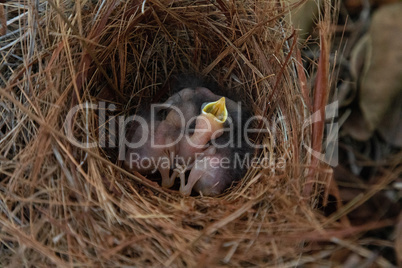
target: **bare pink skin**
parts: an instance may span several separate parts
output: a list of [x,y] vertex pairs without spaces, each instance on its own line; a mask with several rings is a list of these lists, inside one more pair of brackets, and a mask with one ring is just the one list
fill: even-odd
[[178,153],[182,158],[187,160],[194,157],[195,154],[200,153],[207,149],[208,147],[206,144],[213,139],[217,138],[222,135],[222,125],[216,121],[208,115],[201,114],[197,117],[195,129],[193,135],[189,136],[185,136],[178,145]]
[[[180,135],[180,130],[169,122],[165,120],[166,121],[159,121],[155,122],[155,132],[152,131],[149,124],[147,129],[144,129],[140,126],[136,129],[131,141],[139,141],[142,135],[148,132],[147,139],[146,143],[142,146],[138,148],[129,148],[126,155],[126,160],[125,164],[127,169],[135,170],[141,173],[145,174],[149,173],[155,169],[154,165],[145,166],[143,165],[139,165],[135,162],[130,163],[131,158],[130,154],[139,155],[139,159],[152,159],[157,161],[157,159],[162,157],[166,157],[166,159],[171,159],[175,156],[176,146],[165,146],[170,143]],[[155,140],[155,145],[159,145],[161,148],[155,148],[151,143],[151,139]],[[169,174],[169,169],[165,170],[164,169],[160,170],[159,171],[164,174]]]
[[179,167],[174,170],[174,175],[179,175],[181,181],[180,192],[184,195],[189,196],[193,190],[203,195],[210,196],[215,196],[223,192],[226,186],[226,184],[221,180],[226,179],[225,169],[221,165],[222,156],[216,154],[216,149],[212,146],[211,146],[203,152],[203,156],[195,160],[195,161],[190,170],[191,170],[188,178],[187,185],[185,182],[185,173],[188,168],[184,167]]
[[[219,131],[223,126],[208,115],[201,114],[200,109],[192,102],[193,98],[198,98],[207,102],[219,100],[221,96],[216,95],[206,88],[199,87],[194,90],[187,88],[180,91],[168,99],[164,104],[177,106],[183,115],[178,114],[174,109],[169,112],[165,120],[156,122],[154,132],[149,129],[147,141],[141,148],[130,148],[127,153],[126,159],[130,159],[130,153],[137,153],[141,158],[151,158],[156,159],[163,157],[171,160],[168,166],[151,166],[147,168],[135,165],[130,168],[139,172],[145,174],[150,172],[156,168],[161,174],[163,187],[170,188],[174,183],[177,176],[180,175],[181,183],[180,192],[184,195],[190,195],[193,188],[196,192],[201,192],[205,195],[216,195],[220,193],[224,190],[225,185],[220,182],[224,172],[215,162],[219,162],[220,156],[215,155],[216,151],[213,146],[206,146],[211,139],[217,138],[223,133]],[[186,122],[197,116],[193,135],[186,135],[177,143],[171,146],[165,146],[165,148],[153,148],[151,145],[151,138],[154,138],[155,144],[162,145],[166,145],[177,139],[184,128],[181,124],[181,115]],[[131,141],[136,141],[140,139],[143,131],[140,126],[132,136]],[[171,176],[169,171],[177,164],[183,165],[190,163],[192,165],[182,168],[175,168]],[[229,107],[235,107],[236,103],[226,98],[226,105]],[[174,157],[177,155],[183,159],[184,163],[174,163]],[[185,176],[184,171],[191,169],[187,184],[185,182]],[[204,157],[195,160],[195,154],[204,153]],[[126,167],[130,169],[127,160]]]

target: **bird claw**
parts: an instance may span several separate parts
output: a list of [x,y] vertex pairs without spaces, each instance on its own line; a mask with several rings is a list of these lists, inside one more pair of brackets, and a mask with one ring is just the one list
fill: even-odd
[[186,172],[187,168],[187,167],[186,165],[182,165],[176,164],[176,169],[173,170],[175,171],[179,174],[182,174]]
[[190,196],[192,189],[193,188],[180,188],[180,191],[182,195],[186,196]]

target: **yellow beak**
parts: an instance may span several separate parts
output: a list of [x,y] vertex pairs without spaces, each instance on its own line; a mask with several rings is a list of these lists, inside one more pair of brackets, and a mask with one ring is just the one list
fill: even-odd
[[213,116],[215,120],[219,122],[220,123],[224,123],[227,119],[227,111],[225,103],[225,97],[223,97],[217,101],[213,102],[207,103],[202,110],[202,113],[205,114],[209,114]]

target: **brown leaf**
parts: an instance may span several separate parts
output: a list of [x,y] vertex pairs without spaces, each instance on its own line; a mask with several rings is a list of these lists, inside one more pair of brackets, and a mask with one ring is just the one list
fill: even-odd
[[397,3],[391,5],[385,6],[379,10],[374,14],[372,24],[369,31],[369,38],[365,66],[365,72],[363,76],[360,91],[360,106],[364,118],[367,122],[371,131],[377,129],[381,122],[385,121],[389,122],[390,118],[385,117],[387,112],[396,110],[399,114],[398,108],[393,107],[394,100],[402,90],[402,33],[402,17],[399,15],[402,14],[402,3]]
[[305,39],[310,34],[315,22],[318,15],[319,9],[318,5],[322,4],[322,1],[318,1],[310,0],[304,1],[296,0],[291,0],[289,5],[296,5],[301,2],[301,5],[291,9],[291,11],[285,16],[285,20],[290,23],[292,23],[295,28],[299,30],[298,34],[300,39]]
[[377,129],[382,136],[388,143],[398,147],[402,147],[402,104],[401,106],[402,100],[402,92],[400,92],[399,96],[396,98],[382,121]]

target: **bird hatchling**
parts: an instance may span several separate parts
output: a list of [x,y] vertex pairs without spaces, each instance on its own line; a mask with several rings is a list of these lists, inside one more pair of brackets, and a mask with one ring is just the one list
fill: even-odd
[[243,125],[249,117],[249,113],[240,102],[236,102],[226,97],[216,94],[204,85],[203,81],[197,80],[190,83],[184,84],[167,101],[153,109],[137,114],[142,120],[136,120],[126,132],[126,137],[129,145],[126,151],[125,166],[128,170],[135,171],[145,175],[159,171],[162,179],[162,186],[168,188],[172,187],[177,177],[180,177],[180,192],[184,195],[189,195],[193,192],[208,196],[215,196],[220,194],[234,182],[238,181],[245,173],[248,167],[242,165],[244,158],[250,156],[253,151],[243,134]]

